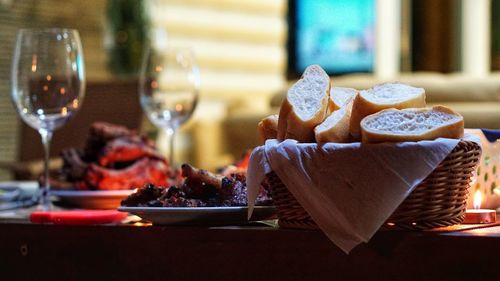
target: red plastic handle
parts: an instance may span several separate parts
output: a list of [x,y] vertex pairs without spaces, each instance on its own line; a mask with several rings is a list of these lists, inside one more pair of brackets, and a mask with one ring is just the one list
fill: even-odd
[[37,212],[33,212],[30,217],[31,222],[36,223],[43,223],[66,224],[76,225],[97,224],[103,224],[117,222],[121,221],[127,217],[127,213],[116,211],[118,210],[73,210],[69,211],[57,211]]

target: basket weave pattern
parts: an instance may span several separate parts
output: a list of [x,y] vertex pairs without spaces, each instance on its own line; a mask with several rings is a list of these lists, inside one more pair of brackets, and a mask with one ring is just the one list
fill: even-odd
[[[462,140],[426,179],[420,183],[395,211],[386,222],[385,227],[391,229],[424,230],[457,224],[463,221],[467,202],[469,183],[480,158],[482,148],[475,142]],[[279,220],[279,226],[287,228],[318,229],[317,225],[297,201],[275,173],[271,172],[266,176],[271,188],[273,200],[276,206]]]

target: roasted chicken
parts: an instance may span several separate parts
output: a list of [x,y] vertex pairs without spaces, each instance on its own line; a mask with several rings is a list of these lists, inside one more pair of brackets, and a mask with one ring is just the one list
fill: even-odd
[[166,186],[168,183],[169,168],[164,160],[147,158],[143,158],[136,161],[131,165],[125,168],[119,170],[106,168],[93,163],[89,164],[85,178],[85,182],[90,186],[95,187],[100,190],[115,190],[127,188],[128,189],[139,186],[142,186],[148,183],[153,183],[157,185]]
[[102,148],[98,158],[99,165],[103,167],[109,167],[113,164],[133,161],[144,158],[150,158],[164,160],[166,159],[156,150],[154,146],[147,141],[144,137],[134,136],[130,136],[128,137],[120,137],[110,141]]
[[67,149],[62,152],[63,164],[62,174],[65,181],[71,182],[78,189],[102,190],[130,189],[150,183],[155,185],[166,186],[174,182],[170,178],[175,176],[166,159],[157,152],[152,141],[146,137],[140,136],[134,131],[122,126],[98,122],[92,125],[89,131],[89,135],[84,148],[80,150],[73,148]]

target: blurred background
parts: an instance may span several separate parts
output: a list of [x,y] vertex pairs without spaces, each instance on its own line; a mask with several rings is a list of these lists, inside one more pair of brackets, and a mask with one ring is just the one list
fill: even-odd
[[447,104],[464,115],[467,127],[500,128],[500,0],[143,0],[65,0],[0,0],[0,169],[0,180],[29,178],[41,170],[42,149],[38,134],[19,120],[10,100],[10,68],[16,33],[19,28],[34,27],[64,27],[78,29],[82,38],[86,65],[87,89],[82,109],[64,128],[55,132],[51,150],[54,168],[59,164],[57,157],[63,147],[83,145],[90,124],[95,121],[106,121],[124,125],[155,138],[162,150],[162,137],[143,115],[138,98],[138,69],[143,51],[159,32],[165,34],[168,45],[192,47],[199,63],[201,76],[200,102],[194,116],[176,137],[176,159],[207,169],[214,169],[238,159],[244,152],[259,144],[255,127],[261,118],[277,112],[286,90],[309,64],[320,64],[331,76],[333,85],[364,89],[385,81],[401,81],[425,88],[429,104]]

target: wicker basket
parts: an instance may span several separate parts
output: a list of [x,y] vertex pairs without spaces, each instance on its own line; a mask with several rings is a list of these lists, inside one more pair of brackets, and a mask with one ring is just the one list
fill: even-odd
[[[454,149],[425,180],[421,182],[396,210],[383,227],[395,229],[424,230],[457,224],[463,221],[467,201],[469,184],[474,171],[478,163],[481,153],[481,147],[475,142],[462,140]],[[318,229],[317,225],[288,190],[275,173],[271,172],[266,176],[271,187],[273,200],[278,210],[279,226],[287,228]]]

